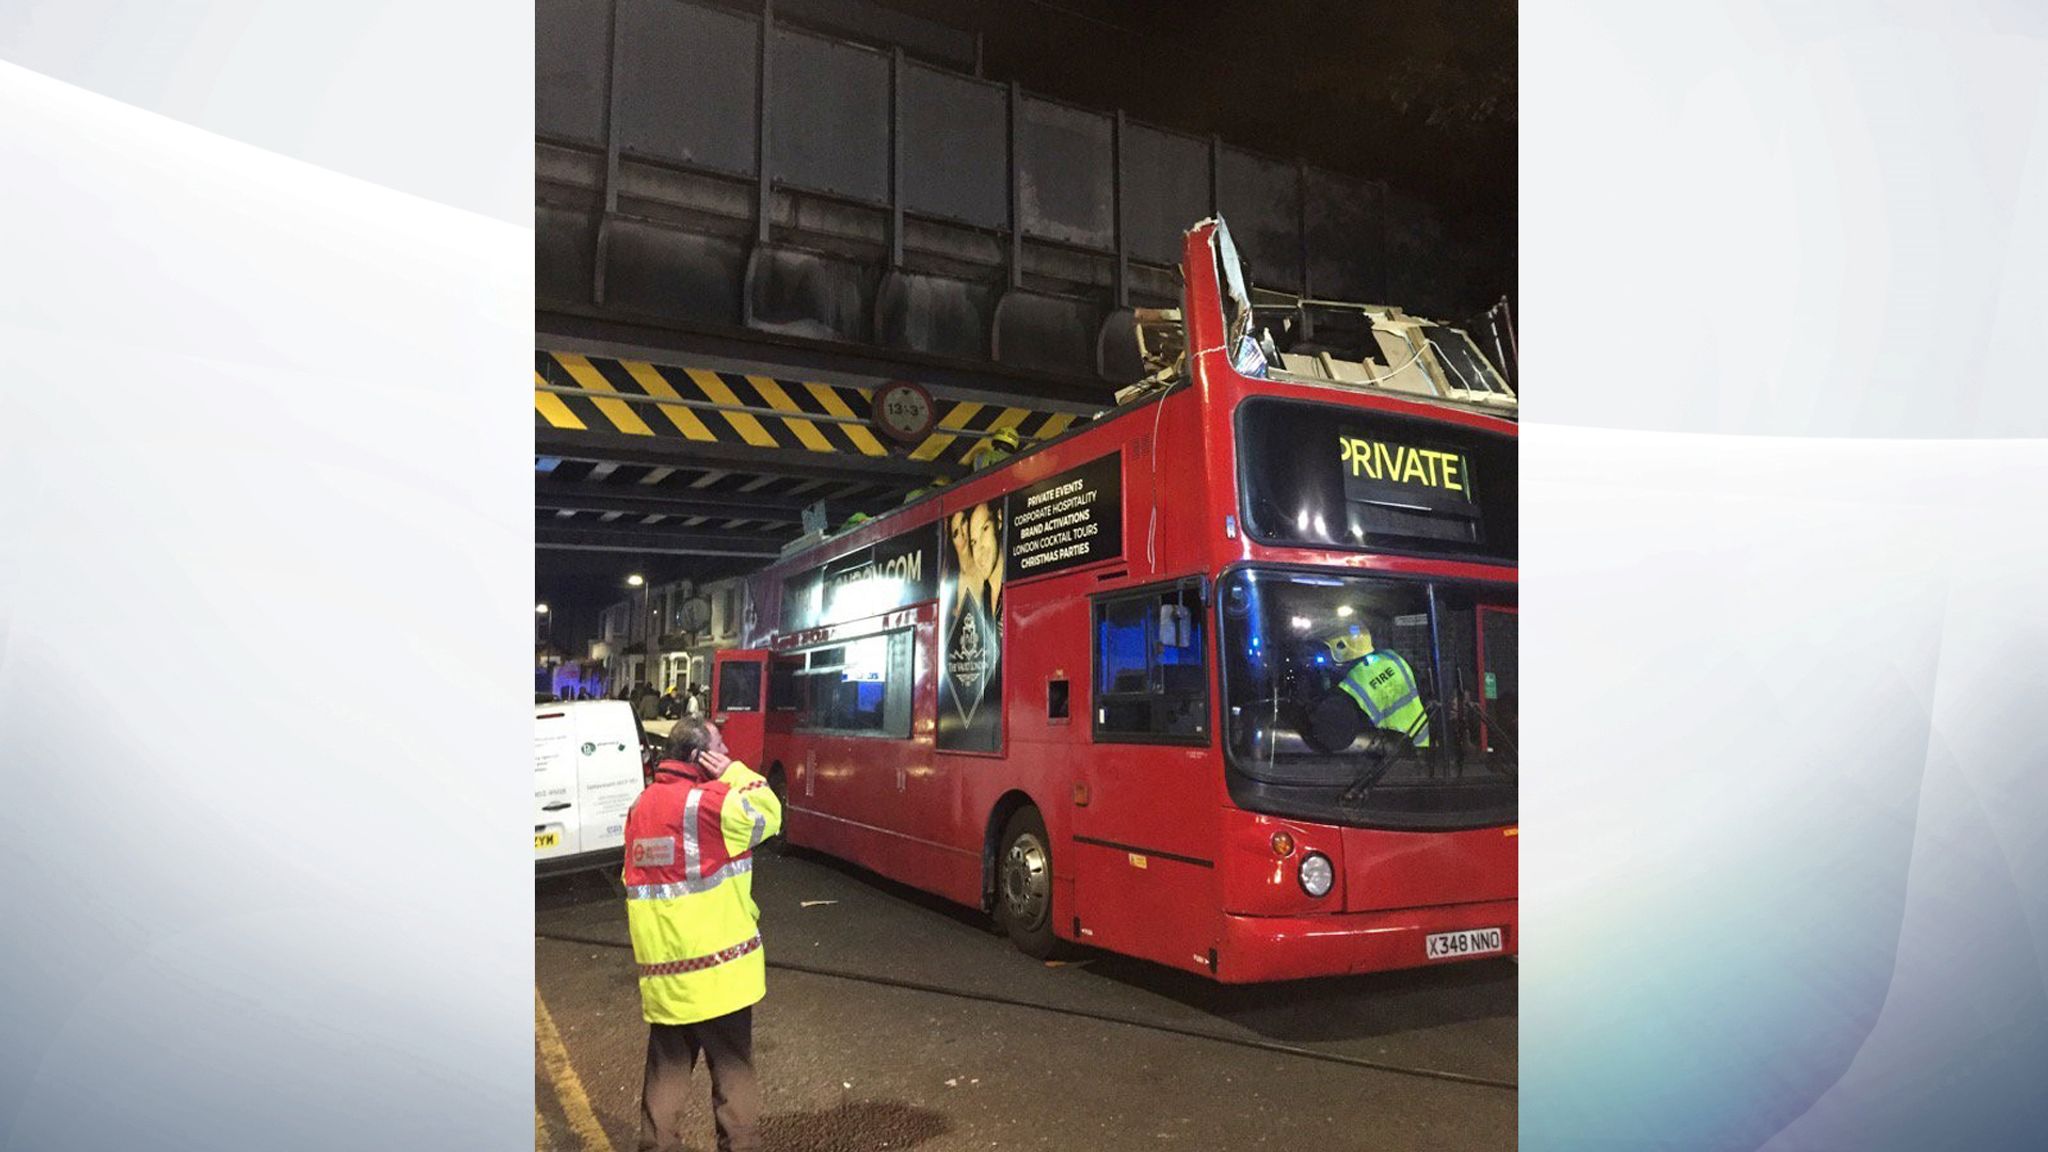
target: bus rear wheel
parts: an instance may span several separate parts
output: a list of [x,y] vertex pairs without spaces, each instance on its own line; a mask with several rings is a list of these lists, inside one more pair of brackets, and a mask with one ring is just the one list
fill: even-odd
[[1035,808],[1025,807],[1013,814],[1005,824],[996,861],[996,920],[1019,950],[1036,959],[1052,958],[1059,946],[1052,920],[1053,875],[1049,841],[1041,815]]

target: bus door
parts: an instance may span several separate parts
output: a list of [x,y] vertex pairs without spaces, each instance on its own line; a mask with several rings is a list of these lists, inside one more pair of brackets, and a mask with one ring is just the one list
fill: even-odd
[[1075,900],[1085,942],[1180,967],[1205,962],[1214,938],[1215,878],[1215,807],[1212,709],[1203,580],[1192,578],[1098,595],[1091,603],[1092,687],[1088,732],[1094,746],[1079,775],[1073,814]]
[[714,657],[713,691],[710,716],[720,729],[732,758],[743,762],[756,771],[766,774],[764,725],[767,682],[766,665],[770,654],[764,650],[739,649],[720,651]]
[[1484,749],[1491,752],[1502,743],[1512,742],[1518,734],[1512,725],[1518,714],[1518,616],[1516,608],[1498,605],[1480,605],[1477,609],[1477,660],[1480,683],[1475,686],[1481,702],[1477,706],[1485,736]]

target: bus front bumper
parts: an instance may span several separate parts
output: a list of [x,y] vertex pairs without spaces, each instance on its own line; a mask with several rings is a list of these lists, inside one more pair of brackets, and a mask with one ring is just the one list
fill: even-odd
[[[1276,917],[1224,914],[1213,978],[1224,983],[1252,983],[1394,970],[1516,955],[1518,951],[1517,902],[1505,901],[1368,912]],[[1497,951],[1452,953],[1433,960],[1429,953],[1429,937],[1455,933],[1483,932],[1499,929],[1501,946]],[[1472,936],[1449,942],[1471,947]]]

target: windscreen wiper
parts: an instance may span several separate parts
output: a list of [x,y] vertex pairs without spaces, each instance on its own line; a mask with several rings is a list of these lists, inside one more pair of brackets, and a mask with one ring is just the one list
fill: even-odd
[[[1411,736],[1385,729],[1374,729],[1374,752],[1378,756],[1351,783],[1339,797],[1339,805],[1350,805],[1362,802],[1398,760],[1419,755],[1419,750]],[[1423,725],[1428,724],[1428,711],[1424,712]]]
[[[1462,707],[1469,707],[1476,713],[1489,734],[1505,743],[1514,759],[1518,760],[1518,748],[1475,696],[1468,692],[1464,683],[1463,669],[1456,671],[1456,698]],[[1460,769],[1462,774],[1464,736],[1461,721],[1459,729],[1454,735]],[[1511,778],[1517,775],[1516,763],[1511,762],[1505,765],[1506,772]]]
[[1507,735],[1501,725],[1494,720],[1486,709],[1475,699],[1468,701],[1480,718],[1490,736],[1506,745],[1512,758],[1504,766],[1507,774],[1512,778],[1517,777],[1519,752],[1516,743]]

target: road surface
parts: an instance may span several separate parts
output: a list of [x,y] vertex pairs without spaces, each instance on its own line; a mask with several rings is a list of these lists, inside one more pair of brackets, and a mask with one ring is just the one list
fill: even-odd
[[[768,999],[756,1009],[756,1055],[764,1090],[764,1139],[769,1152],[845,1152],[887,1149],[1227,1150],[1249,1148],[1397,1150],[1512,1149],[1516,1132],[1516,966],[1497,960],[1411,972],[1231,988],[1154,965],[1096,953],[1053,967],[1020,955],[978,915],[819,856],[762,854],[754,877],[770,971]],[[603,876],[587,874],[536,883],[536,1148],[578,1152],[625,1152],[635,1147],[644,1038],[621,900]],[[713,1147],[706,1079],[693,1146]]]

